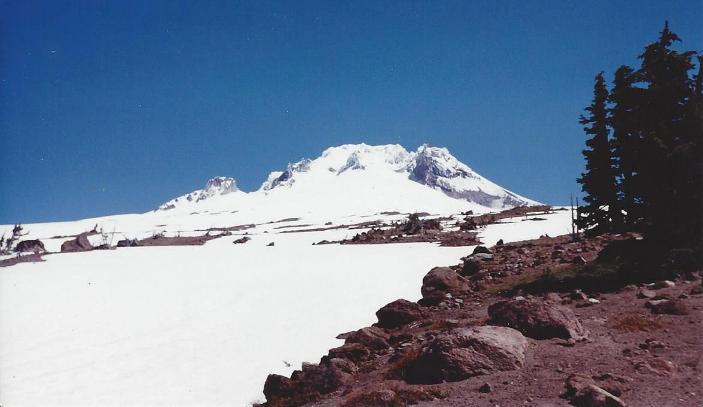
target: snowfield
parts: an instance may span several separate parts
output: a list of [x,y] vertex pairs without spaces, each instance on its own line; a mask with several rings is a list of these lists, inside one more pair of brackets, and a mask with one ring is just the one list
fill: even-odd
[[[280,233],[251,233],[252,241],[238,246],[231,243],[239,234],[220,238],[199,246],[119,248],[115,250],[47,255],[42,263],[27,263],[0,269],[0,402],[4,405],[245,405],[263,398],[263,383],[268,373],[289,374],[305,361],[316,362],[328,349],[342,344],[335,335],[375,323],[375,310],[396,298],[419,299],[422,276],[434,266],[455,264],[473,249],[469,247],[440,247],[430,243],[367,245],[311,245],[315,241],[345,237],[349,230],[332,230],[320,232]],[[566,233],[571,222],[567,210],[544,216],[544,221],[523,220],[488,226],[482,234],[489,245],[500,237],[506,241]]]
[[[286,171],[273,172],[257,192],[239,192],[233,178],[215,177],[205,187],[170,201],[145,214],[120,215],[74,221],[25,225],[21,240],[40,239],[49,252],[60,252],[62,243],[92,229],[91,244],[114,246],[120,239],[143,239],[162,233],[165,237],[203,236],[209,229],[251,225],[196,246],[124,247],[75,253],[54,253],[43,256],[45,261],[0,268],[0,405],[213,405],[243,406],[263,399],[263,385],[268,373],[289,374],[304,362],[315,362],[331,348],[341,344],[336,335],[375,323],[375,310],[397,298],[419,300],[422,277],[434,266],[457,264],[473,247],[440,247],[434,243],[359,245],[312,245],[315,241],[348,239],[363,230],[362,222],[377,221],[386,223],[404,220],[410,212],[426,212],[435,217],[453,217],[444,226],[450,228],[469,210],[479,213],[536,203],[493,184],[450,155],[447,150],[424,146],[411,153],[399,146],[346,145],[326,150],[319,158],[289,165]],[[487,246],[502,238],[505,242],[569,233],[571,219],[568,210],[548,214],[507,219],[478,231]],[[231,244],[246,234],[252,239],[244,244]],[[12,225],[0,226],[0,234],[12,231]]]

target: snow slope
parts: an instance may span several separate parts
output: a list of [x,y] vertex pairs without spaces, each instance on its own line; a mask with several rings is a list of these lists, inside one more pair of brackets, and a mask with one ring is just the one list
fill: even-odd
[[[232,245],[237,234],[213,240],[202,246],[119,248],[115,250],[47,255],[45,262],[21,264],[0,269],[0,405],[243,405],[264,398],[261,392],[267,373],[289,374],[305,361],[315,362],[330,348],[342,344],[335,335],[375,322],[374,311],[396,298],[419,299],[422,276],[433,266],[455,264],[473,249],[469,247],[441,247],[428,243],[369,245],[310,245],[314,242],[349,237],[360,230],[339,229],[313,232],[283,233],[281,226],[303,225],[302,220],[262,224],[247,231],[253,240],[243,245]],[[567,210],[543,216],[544,221],[509,219],[480,231],[489,244],[502,237],[506,242],[547,234],[556,235],[567,233],[571,222]],[[36,235],[48,235],[61,228],[50,224],[25,226]],[[88,219],[71,227],[80,229],[95,222]],[[384,220],[398,219],[403,215],[382,215]],[[129,225],[134,219],[120,219],[121,224]]]

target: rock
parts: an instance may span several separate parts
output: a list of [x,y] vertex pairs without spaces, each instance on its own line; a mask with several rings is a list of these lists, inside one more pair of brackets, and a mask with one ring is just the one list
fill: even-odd
[[663,349],[666,347],[664,343],[650,338],[647,338],[644,343],[638,344],[641,349],[649,350],[651,351],[659,349]]
[[365,346],[370,349],[378,351],[388,349],[390,346],[388,342],[389,336],[381,329],[377,327],[367,327],[346,334],[340,335],[336,338],[345,340],[345,343],[358,343]]
[[543,297],[545,301],[553,303],[561,303],[562,299],[560,295],[556,293],[552,292],[551,292],[544,294],[544,296]]
[[616,396],[597,386],[593,379],[585,376],[574,374],[568,377],[566,384],[566,392],[565,397],[570,400],[573,405],[579,407],[625,407],[626,405],[623,401]]
[[588,297],[583,291],[579,289],[575,289],[569,294],[569,298],[572,300],[577,301],[587,301]]
[[116,245],[118,247],[134,247],[139,246],[139,242],[138,239],[125,239],[118,241]]
[[465,260],[462,267],[460,271],[460,275],[466,277],[471,276],[476,274],[480,271],[481,265],[480,261],[470,258]]
[[689,312],[685,302],[680,299],[667,300],[669,299],[662,299],[660,300],[651,300],[646,302],[645,306],[651,309],[652,313],[657,314],[680,315],[688,315]]
[[489,253],[476,253],[478,254],[474,254],[470,257],[477,259],[486,260],[491,260],[493,259],[493,255]]
[[268,402],[275,402],[278,398],[288,397],[293,393],[293,382],[287,377],[275,374],[269,374],[265,382],[263,392]]
[[490,254],[492,253],[489,249],[484,246],[476,246],[472,253],[472,255],[481,254],[481,253],[486,254]]
[[672,376],[675,371],[676,371],[676,367],[673,362],[663,359],[658,358],[654,358],[648,361],[641,361],[635,362],[634,366],[636,371],[640,373],[647,374],[654,374],[659,376],[668,377]]
[[572,264],[583,265],[584,265],[588,262],[581,256],[575,256],[572,260]]
[[703,285],[697,285],[693,287],[690,292],[690,295],[696,295],[703,294]]
[[446,333],[440,334],[422,348],[417,358],[408,363],[404,372],[405,380],[412,384],[432,384],[444,381],[458,381],[474,376],[488,374],[499,371],[514,370],[524,366],[525,358],[525,352],[528,343],[525,337],[519,332],[511,328],[491,326],[481,326],[469,328],[459,328]]
[[71,240],[64,242],[61,246],[61,252],[77,252],[88,251],[94,249],[90,242],[87,238],[87,233],[82,233],[75,238]]
[[669,280],[661,280],[663,281],[659,281],[654,284],[653,288],[658,289],[670,288],[675,286],[675,283]]
[[275,246],[275,242],[271,242],[269,243],[265,246],[272,247],[270,246]]
[[378,321],[377,326],[384,328],[395,328],[417,320],[421,319],[423,315],[421,308],[417,303],[411,302],[403,299],[399,299],[386,305],[377,311],[376,314]]
[[480,387],[479,387],[478,391],[482,393],[489,393],[492,391],[492,387],[490,383],[486,382]]
[[586,337],[587,333],[571,310],[563,306],[534,299],[514,300],[501,301],[490,306],[488,310],[490,324],[510,327],[518,330],[527,336],[536,339],[561,338],[566,339],[573,338],[579,340]]
[[251,240],[252,239],[248,236],[244,236],[240,238],[233,241],[233,244],[243,244]]
[[496,243],[496,246],[500,246],[504,245],[504,243],[503,239],[499,239]]
[[435,267],[424,276],[421,291],[423,297],[422,302],[428,304],[437,304],[446,298],[446,294],[450,294],[456,296],[469,291],[468,281],[462,277],[449,267]]
[[600,301],[598,299],[592,298],[588,298],[588,303],[592,305],[600,304]]
[[16,246],[14,250],[16,252],[26,252],[41,253],[46,252],[45,248],[43,244],[40,240],[36,239],[30,240],[24,240],[19,242]]
[[653,298],[657,295],[655,291],[647,289],[642,289],[637,293],[638,298],[644,298],[649,299]]
[[331,349],[328,354],[330,359],[345,359],[354,362],[359,362],[365,360],[369,358],[370,354],[369,350],[363,345],[358,343],[347,343],[339,347]]

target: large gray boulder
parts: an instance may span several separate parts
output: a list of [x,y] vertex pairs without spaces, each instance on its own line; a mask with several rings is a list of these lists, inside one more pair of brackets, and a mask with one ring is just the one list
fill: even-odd
[[490,306],[488,310],[490,324],[514,328],[521,332],[526,336],[536,339],[561,338],[566,339],[581,339],[587,336],[587,332],[571,310],[566,307],[539,299],[528,299],[520,297],[505,301],[501,301]]
[[510,328],[493,326],[482,326],[470,328],[460,328],[438,336],[428,344],[422,348],[418,357],[409,363],[405,371],[404,377],[407,382],[413,384],[433,384],[445,381],[459,381],[473,376],[489,374],[499,371],[513,370],[523,367],[525,362],[525,353],[528,343],[525,337],[518,331]]

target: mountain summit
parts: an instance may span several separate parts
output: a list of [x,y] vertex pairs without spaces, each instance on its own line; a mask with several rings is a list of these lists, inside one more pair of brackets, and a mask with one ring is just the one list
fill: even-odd
[[157,210],[167,210],[179,208],[190,210],[202,208],[202,204],[229,209],[230,205],[239,206],[260,205],[265,201],[276,201],[281,198],[281,204],[296,206],[296,201],[305,207],[329,206],[351,210],[355,208],[377,210],[422,208],[428,210],[452,207],[452,209],[497,210],[520,206],[536,204],[536,202],[516,194],[499,186],[483,177],[461,162],[446,149],[424,145],[411,152],[399,145],[385,145],[348,144],[326,149],[319,158],[302,160],[288,165],[285,170],[272,172],[257,191],[247,193],[237,189],[235,179],[220,177],[210,180],[205,188],[174,199],[160,206]]

